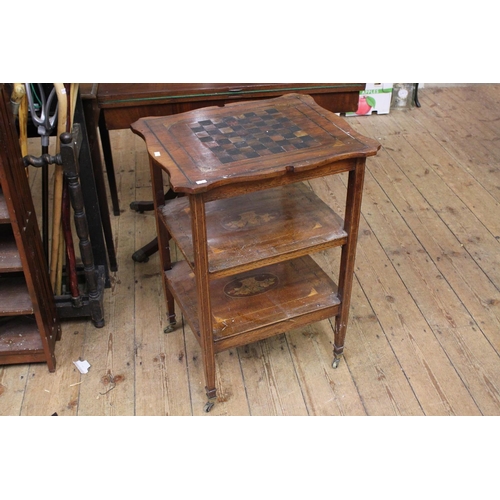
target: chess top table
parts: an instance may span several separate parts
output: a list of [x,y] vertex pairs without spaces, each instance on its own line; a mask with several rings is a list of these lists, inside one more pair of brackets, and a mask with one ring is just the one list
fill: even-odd
[[[239,346],[330,317],[336,316],[333,367],[337,366],[343,352],[350,300],[366,158],[375,155],[380,147],[378,143],[355,132],[343,119],[319,106],[309,95],[288,94],[278,98],[206,108],[172,116],[143,118],[132,124],[132,130],[144,138],[149,153],[159,246],[170,329],[175,325],[174,302],[178,304],[202,348],[208,400],[215,397],[215,354],[225,349]],[[303,181],[349,171],[344,221],[306,186]],[[316,263],[309,254],[335,247],[341,247],[341,261],[337,285]],[[169,243],[172,237],[186,258],[182,262],[171,263]],[[187,195],[165,202],[164,182],[169,182],[172,190]]]

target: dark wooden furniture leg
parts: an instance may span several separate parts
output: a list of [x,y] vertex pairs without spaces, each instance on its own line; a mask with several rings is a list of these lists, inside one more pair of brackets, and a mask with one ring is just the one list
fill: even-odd
[[132,258],[135,262],[148,262],[150,256],[154,254],[158,251],[158,240],[155,236],[155,238],[135,252],[133,253]]
[[216,397],[215,376],[215,355],[213,339],[213,331],[211,305],[209,285],[208,258],[207,240],[205,207],[203,195],[193,195],[189,197],[191,214],[192,233],[195,259],[194,266],[195,270],[198,308],[198,314],[200,329],[200,335],[205,376],[206,386],[205,388],[208,401],[203,410],[208,413],[214,404],[210,400]]
[[348,233],[348,238],[346,244],[342,248],[338,288],[338,294],[341,301],[340,311],[336,318],[334,341],[334,353],[333,368],[337,367],[343,354],[350,304],[352,285],[359,224],[361,211],[362,193],[364,181],[365,165],[365,157],[357,160],[355,168],[349,172],[344,223],[344,230]]
[[[163,272],[170,270],[172,266],[169,243],[170,243],[171,237],[165,226],[159,223],[158,218],[156,218],[156,224],[157,232],[163,244],[159,251],[161,267]],[[165,202],[163,191],[163,177],[162,170],[154,167],[153,160],[150,158],[150,171],[154,196],[153,200],[156,212],[164,206]],[[169,323],[164,330],[164,334],[173,331],[176,323],[175,306],[174,299],[172,293],[166,284],[166,280],[162,279],[167,308],[167,316]],[[157,243],[158,239],[152,240]]]
[[[104,181],[103,168],[97,134],[97,125],[96,118],[101,113],[97,106],[97,102],[95,98],[82,98],[82,103],[85,120],[94,176],[101,215],[101,218],[108,256],[110,270],[114,272],[118,270],[116,254],[112,233],[106,189]],[[113,194],[113,189],[116,193],[116,184],[114,181],[114,173],[113,175],[113,188],[110,186],[112,198],[116,197],[117,193]]]
[[421,105],[419,101],[418,94],[418,83],[415,83],[415,87],[414,100],[416,107],[421,107]]
[[134,201],[129,204],[130,209],[135,211],[139,213],[142,213],[146,211],[150,211],[154,209],[154,203],[151,201]]
[[[138,250],[132,255],[132,259],[137,262],[147,262],[149,259],[149,257],[158,251],[158,241],[156,237],[155,238]],[[150,210],[154,209],[154,202],[133,202],[130,204],[130,208],[135,209],[141,213],[146,210]],[[169,201],[167,200],[173,199],[179,195],[171,190],[170,190],[165,193],[164,197],[164,201]],[[152,205],[152,208],[146,208],[142,210],[134,207],[139,207],[140,205],[137,204],[144,204],[144,206]]]
[[109,132],[106,125],[102,110],[99,114],[98,125],[105,164],[112,203],[114,215],[120,215],[119,203],[116,184],[115,171],[113,162]]
[[[154,203],[151,199],[151,201],[135,201],[130,203],[129,208],[137,212],[142,213],[148,211],[154,210]],[[175,198],[178,194],[170,190],[165,193],[165,200],[169,200]]]

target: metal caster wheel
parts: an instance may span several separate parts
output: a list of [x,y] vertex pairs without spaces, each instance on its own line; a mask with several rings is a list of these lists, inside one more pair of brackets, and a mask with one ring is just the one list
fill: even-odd
[[205,413],[209,413],[213,407],[214,405],[214,403],[209,401],[208,400],[203,409],[203,410]]
[[335,357],[332,364],[332,368],[336,369],[338,366],[340,362],[341,358],[339,357]]
[[174,322],[175,323],[170,323],[166,328],[165,326],[164,333],[166,334],[171,332],[174,331],[176,323]]

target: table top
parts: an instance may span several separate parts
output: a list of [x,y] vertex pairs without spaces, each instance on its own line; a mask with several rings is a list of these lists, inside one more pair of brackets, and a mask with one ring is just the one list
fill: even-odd
[[131,107],[152,104],[160,104],[199,100],[208,101],[222,99],[240,99],[246,96],[253,97],[258,96],[263,98],[270,97],[275,97],[284,93],[293,92],[298,92],[310,94],[325,94],[349,92],[355,93],[365,89],[365,84],[359,83],[228,83],[144,83],[140,84],[130,83],[99,83],[97,95],[99,107],[103,109]]
[[209,107],[170,116],[142,118],[131,125],[132,130],[144,139],[150,156],[169,174],[171,187],[174,191],[195,194],[204,192],[219,186],[268,179],[289,173],[309,170],[342,160],[372,156],[376,154],[380,146],[375,140],[364,137],[353,130],[344,119],[318,105],[311,96],[300,94],[287,94],[280,97],[252,102],[239,102],[220,107]]

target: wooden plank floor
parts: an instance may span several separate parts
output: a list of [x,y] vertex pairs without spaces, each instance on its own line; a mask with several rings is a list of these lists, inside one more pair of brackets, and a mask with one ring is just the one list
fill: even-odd
[[[346,120],[357,130],[383,144],[378,156],[368,161],[351,312],[344,359],[336,370],[331,368],[333,333],[331,321],[324,321],[216,356],[218,400],[211,413],[203,414],[205,399],[200,347],[186,324],[165,336],[165,311],[157,254],[146,263],[135,263],[130,255],[154,236],[153,213],[138,214],[128,209],[131,201],[151,198],[147,157],[143,141],[128,131],[111,132],[122,214],[112,218],[119,268],[105,294],[105,327],[97,330],[88,321],[66,321],[56,350],[57,370],[51,374],[43,364],[0,366],[0,415],[218,415],[500,415],[500,85],[477,85],[460,87],[425,88],[420,91],[421,108]],[[310,185],[319,196],[342,214],[346,178],[341,176],[313,181]],[[314,256],[334,276],[338,267],[338,254],[331,250]],[[91,364],[89,373],[81,375],[72,363],[80,358]]]

